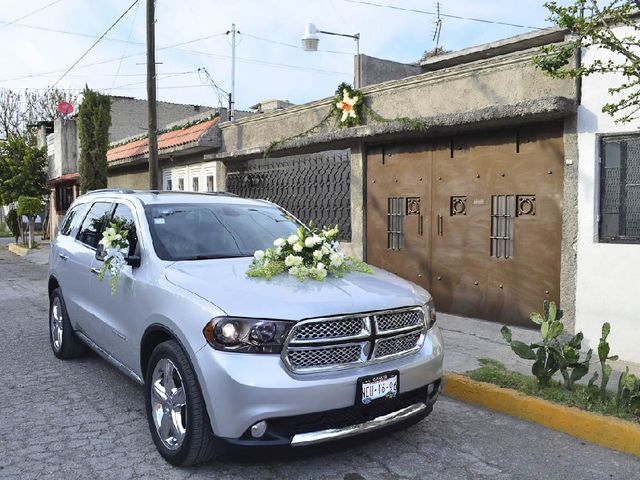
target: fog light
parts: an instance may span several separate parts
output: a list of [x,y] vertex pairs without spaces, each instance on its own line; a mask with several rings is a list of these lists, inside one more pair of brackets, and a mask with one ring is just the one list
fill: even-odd
[[253,438],[258,438],[262,437],[265,433],[267,429],[267,425],[266,421],[260,421],[252,426],[250,430],[251,430],[251,434]]

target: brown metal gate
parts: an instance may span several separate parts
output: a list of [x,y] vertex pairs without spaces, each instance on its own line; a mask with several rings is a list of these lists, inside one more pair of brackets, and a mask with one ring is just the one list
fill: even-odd
[[559,300],[563,157],[562,124],[524,126],[517,132],[511,131],[468,135],[420,146],[370,149],[367,159],[367,261],[431,289],[439,311],[515,324],[528,324],[528,313],[539,308],[544,298]]

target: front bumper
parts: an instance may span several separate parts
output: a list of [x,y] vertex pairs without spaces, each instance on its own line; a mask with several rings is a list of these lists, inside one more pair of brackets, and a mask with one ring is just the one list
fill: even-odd
[[[196,353],[196,366],[214,434],[227,442],[246,445],[282,444],[303,445],[355,435],[414,418],[418,420],[428,414],[437,395],[442,374],[443,345],[439,328],[435,326],[427,333],[423,347],[418,352],[389,361],[340,371],[309,374],[294,374],[287,370],[278,355],[258,355],[220,352],[207,346]],[[391,405],[386,403],[386,412],[377,412],[355,407],[357,378],[396,369],[400,373],[398,403],[396,410],[390,411]],[[359,415],[334,422],[322,422],[314,427],[313,422],[302,428],[291,428],[291,421],[320,415],[326,419],[329,413],[359,410]],[[259,440],[252,439],[249,433],[250,426],[264,419],[268,425],[267,434]],[[337,429],[341,432],[329,432]]]

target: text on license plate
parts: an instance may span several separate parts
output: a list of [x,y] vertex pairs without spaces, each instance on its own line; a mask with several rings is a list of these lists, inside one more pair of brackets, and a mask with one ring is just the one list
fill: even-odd
[[397,396],[398,382],[398,377],[397,373],[392,375],[384,375],[367,380],[362,382],[362,403],[365,405],[376,399],[386,397],[392,398]]

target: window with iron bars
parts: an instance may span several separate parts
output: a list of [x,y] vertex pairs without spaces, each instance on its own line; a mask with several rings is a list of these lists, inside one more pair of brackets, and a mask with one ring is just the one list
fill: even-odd
[[620,135],[601,137],[600,180],[599,227],[599,242],[620,243],[640,243],[640,135]]

